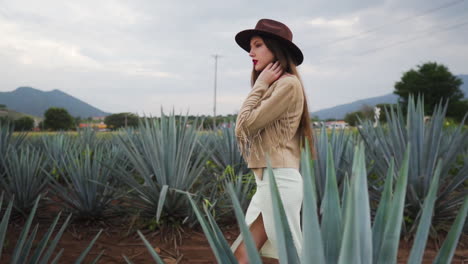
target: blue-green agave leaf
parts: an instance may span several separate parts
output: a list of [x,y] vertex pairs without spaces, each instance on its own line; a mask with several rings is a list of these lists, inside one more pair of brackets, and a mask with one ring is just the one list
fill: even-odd
[[450,230],[436,258],[433,263],[436,264],[441,264],[450,263],[453,257],[456,248],[465,222],[467,218],[468,208],[468,195],[466,195],[464,201]]

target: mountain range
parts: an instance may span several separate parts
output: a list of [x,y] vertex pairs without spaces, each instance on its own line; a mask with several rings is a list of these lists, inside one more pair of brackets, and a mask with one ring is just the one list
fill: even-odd
[[74,117],[80,116],[82,118],[105,116],[110,114],[99,109],[70,95],[59,90],[43,91],[30,87],[20,87],[10,92],[0,92],[0,104],[5,104],[7,108],[19,112],[40,117],[43,117],[46,110],[51,107],[63,107]]
[[[385,95],[369,98],[359,100],[345,104],[340,105],[324,109],[317,111],[311,113],[312,116],[318,116],[318,118],[322,120],[332,118],[339,119],[343,119],[347,113],[357,111],[364,105],[373,106],[384,103],[389,104],[393,104],[398,102],[398,96],[392,93],[390,93]],[[464,94],[464,98],[467,99],[468,97],[468,75],[456,75],[464,82],[460,88]]]
[[[29,87],[20,87],[15,90],[10,92],[0,92],[0,104],[5,104],[8,109],[35,116],[43,117],[46,110],[51,107],[61,107],[66,108],[71,115],[75,117],[80,116],[81,118],[106,116],[111,114],[99,109],[70,95],[59,90],[43,91]],[[312,116],[317,116],[322,120],[330,118],[343,119],[347,113],[359,110],[364,104],[372,107],[377,104],[386,103],[396,103],[398,99],[398,95],[391,93],[385,95],[363,99],[348,103],[316,111],[311,113]],[[468,75],[456,75],[464,81],[460,89],[464,92],[465,98],[468,98]]]

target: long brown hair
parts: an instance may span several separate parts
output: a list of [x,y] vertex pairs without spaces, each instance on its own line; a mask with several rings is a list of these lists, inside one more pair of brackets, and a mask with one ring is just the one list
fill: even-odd
[[[309,148],[312,158],[316,161],[317,155],[315,148],[312,126],[311,124],[308,107],[306,94],[302,80],[297,70],[295,61],[288,49],[284,48],[284,45],[281,45],[281,43],[275,39],[266,37],[264,36],[260,36],[263,40],[268,49],[274,54],[275,60],[279,61],[284,73],[288,73],[296,76],[300,81],[303,93],[304,101],[304,105],[300,123],[298,129],[300,134],[301,144],[300,142],[301,147],[305,147],[305,137],[309,143]],[[253,68],[251,76],[251,85],[253,86],[258,77],[260,73]]]

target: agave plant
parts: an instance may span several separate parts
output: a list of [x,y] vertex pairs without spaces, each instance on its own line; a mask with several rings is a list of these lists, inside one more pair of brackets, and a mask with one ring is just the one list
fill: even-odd
[[[217,220],[231,220],[234,213],[231,200],[227,192],[227,184],[232,183],[241,202],[243,210],[246,210],[255,189],[255,182],[253,173],[248,169],[246,164],[240,154],[235,137],[234,123],[230,122],[230,126],[220,128],[215,131],[207,131],[199,132],[199,140],[200,144],[197,145],[196,152],[201,153],[206,153],[209,157],[204,170],[201,175],[202,180],[193,187],[197,194],[196,199],[203,199],[204,203],[206,204]],[[199,186],[201,181],[204,186]]]
[[[390,166],[386,174],[386,182],[373,224],[372,225],[365,162],[364,143],[361,142],[355,149],[350,184],[345,177],[343,200],[340,204],[336,175],[333,169],[328,171],[325,194],[321,204],[321,222],[317,213],[317,193],[315,185],[314,164],[307,149],[303,151],[301,159],[301,170],[304,180],[303,231],[303,251],[298,253],[295,247],[279,193],[270,164],[268,168],[270,180],[275,223],[278,240],[278,251],[281,263],[342,263],[350,264],[373,263],[396,263],[407,187],[411,144],[406,148],[403,160],[394,186],[394,162],[390,160]],[[424,201],[421,219],[418,224],[417,232],[408,263],[421,263],[428,235],[443,162],[439,161],[436,166],[435,173],[430,185],[428,194]],[[192,198],[188,196],[213,251],[218,263],[238,263],[221,231],[205,206],[205,215],[200,212]],[[463,204],[436,258],[433,263],[450,263],[452,258],[468,212],[468,196],[465,196]],[[229,191],[232,197],[239,225],[246,247],[250,263],[262,263],[231,185]],[[146,240],[141,236],[157,263],[163,263]],[[326,162],[333,168],[333,157],[330,144]]]
[[14,126],[13,124],[8,121],[4,122],[0,121],[0,153],[5,153],[5,152],[10,145],[13,147],[18,147],[25,139],[27,135],[27,133],[23,132],[17,134],[17,135],[13,136]]
[[[245,174],[241,172],[235,173],[234,169],[227,167],[224,175],[225,175],[223,179],[224,193],[228,194],[227,190],[229,185],[232,185],[234,191],[244,213],[246,211],[255,190],[255,178],[252,172]],[[232,208],[232,201],[229,206]]]
[[6,154],[6,156],[1,159],[0,164],[2,164],[4,169],[4,175],[0,179],[0,183],[1,189],[5,191],[7,198],[11,200],[15,197],[14,207],[21,213],[26,214],[34,205],[36,199],[45,189],[48,183],[48,178],[41,168],[47,165],[48,161],[41,152],[25,144],[24,146],[17,149],[11,147]]
[[[71,215],[68,216],[65,221],[57,232],[54,238],[52,240],[52,235],[56,228],[62,213],[59,213],[42,238],[36,237],[38,232],[39,225],[38,224],[31,230],[32,222],[40,200],[40,196],[38,196],[30,213],[23,227],[22,231],[10,256],[9,263],[16,264],[59,263],[61,257],[63,253],[63,248],[51,259],[60,240],[70,221]],[[12,209],[13,204],[13,200],[10,200],[5,210],[4,210],[0,224],[0,261],[6,264],[6,260],[2,258],[2,253],[5,242],[8,224]],[[75,263],[82,263],[85,259],[94,244],[100,235],[102,231],[101,229],[84,251],[80,255],[76,260]],[[98,263],[98,262],[104,251],[101,251],[101,253],[89,263]],[[0,198],[0,209],[2,208],[3,200],[3,192]],[[39,242],[34,243],[35,239]]]
[[[8,121],[4,122],[3,123],[0,119],[0,158],[5,156],[7,152],[8,149],[11,148],[16,149],[22,144],[26,137],[27,133],[23,132],[19,133],[14,136],[13,137],[14,125]],[[3,168],[1,164],[0,165],[0,176],[1,176],[3,172]]]
[[205,177],[201,177],[210,154],[207,149],[199,147],[200,142],[197,130],[198,126],[198,118],[192,124],[188,125],[188,116],[182,117],[177,120],[174,114],[167,116],[162,112],[160,120],[148,120],[140,121],[137,131],[130,129],[118,137],[120,145],[129,161],[137,174],[137,178],[125,173],[117,173],[122,182],[126,183],[133,191],[134,206],[142,210],[143,215],[159,220],[161,215],[170,217],[174,219],[183,220],[191,214],[186,199],[174,190],[190,191],[196,184],[201,189],[207,187],[211,179]]
[[76,140],[76,143],[80,146],[88,146],[92,149],[96,148],[101,143],[101,139],[96,136],[96,132],[94,129],[90,128],[81,128],[77,129],[78,133]]
[[[468,163],[466,159],[466,153],[468,149],[468,131],[463,129],[465,117],[460,125],[454,130],[444,129],[444,119],[448,102],[442,107],[442,103],[436,107],[430,121],[425,124],[424,119],[423,99],[419,97],[415,106],[413,97],[409,98],[406,122],[401,109],[398,105],[395,112],[392,107],[389,111],[385,110],[389,125],[387,130],[380,124],[375,127],[369,121],[361,122],[362,127],[359,131],[368,149],[367,154],[369,159],[374,161],[372,170],[378,175],[383,175],[390,166],[390,161],[394,157],[396,169],[403,165],[403,155],[408,143],[412,142],[408,180],[408,195],[406,201],[407,217],[416,223],[421,215],[421,208],[422,200],[427,196],[431,182],[435,175],[436,162],[441,158],[441,172],[440,181],[434,212],[433,226],[437,229],[443,228],[445,223],[454,219],[459,207],[468,193],[465,183],[468,179]],[[409,223],[405,233],[413,234],[416,228]]]
[[315,137],[315,146],[317,150],[317,161],[315,166],[316,184],[319,197],[321,199],[325,192],[325,188],[327,169],[328,144],[331,144],[332,148],[334,164],[334,172],[335,170],[338,183],[340,186],[346,175],[350,175],[353,157],[353,147],[359,139],[353,134],[343,129],[338,131],[333,128],[329,137],[326,128],[323,126],[318,137]]
[[41,151],[47,155],[50,160],[55,162],[50,162],[48,167],[44,168],[57,178],[58,178],[58,170],[59,170],[66,165],[61,163],[63,157],[67,153],[71,151],[76,151],[78,145],[73,137],[65,132],[61,131],[53,135],[43,135],[39,138],[41,143],[37,146]]
[[58,181],[55,176],[47,172],[51,181],[51,188],[63,203],[62,203],[68,210],[73,212],[78,218],[94,219],[107,216],[111,208],[111,203],[119,198],[120,192],[116,186],[120,183],[112,176],[113,171],[112,168],[118,165],[125,166],[120,159],[120,154],[121,150],[116,146],[97,145],[93,150],[88,145],[82,149],[70,150],[62,156],[56,163],[64,164],[63,168],[59,171],[61,182]]
[[212,134],[213,139],[208,147],[213,148],[212,160],[223,170],[230,166],[235,170],[245,174],[249,173],[247,166],[239,151],[235,134],[235,125],[232,121],[227,127],[223,127],[213,135]]
[[255,191],[255,178],[252,172],[245,174],[240,171],[236,172],[234,168],[228,165],[222,174],[217,177],[216,181],[213,181],[213,188],[210,188],[206,194],[198,192],[196,193],[203,196],[206,204],[208,204],[208,208],[217,220],[224,219],[231,219],[234,214],[234,210],[227,186],[232,185],[239,201],[243,212],[245,212]]

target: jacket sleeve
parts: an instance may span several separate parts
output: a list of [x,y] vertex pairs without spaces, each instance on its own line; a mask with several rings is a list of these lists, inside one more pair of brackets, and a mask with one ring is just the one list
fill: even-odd
[[268,85],[262,81],[257,81],[249,94],[245,100],[239,112],[236,124],[236,133],[242,131],[248,135],[256,134],[261,129],[267,126],[271,122],[279,118],[288,108],[289,104],[293,103],[294,98],[297,90],[297,84],[292,78],[282,78],[277,80],[277,84],[270,97],[261,100],[262,95],[267,91]]

